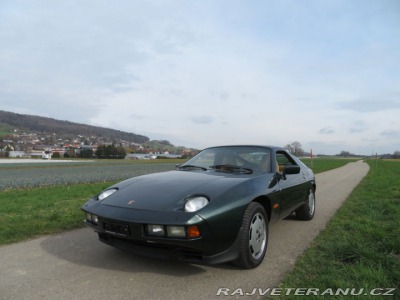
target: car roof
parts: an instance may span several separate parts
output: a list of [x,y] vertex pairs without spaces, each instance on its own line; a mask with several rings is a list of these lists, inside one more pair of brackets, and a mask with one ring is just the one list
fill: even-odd
[[267,148],[275,150],[283,150],[287,151],[283,147],[267,145],[248,144],[237,144],[235,145],[225,145],[215,146],[204,148],[205,149],[217,148],[230,147],[258,147]]

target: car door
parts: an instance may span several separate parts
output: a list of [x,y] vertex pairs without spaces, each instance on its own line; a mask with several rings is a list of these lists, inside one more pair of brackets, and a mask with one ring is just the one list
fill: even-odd
[[280,176],[279,187],[281,191],[281,212],[280,210],[281,217],[285,217],[298,207],[306,198],[306,181],[301,170],[299,174],[289,174],[283,175],[284,168],[290,166],[298,166],[294,159],[284,150],[279,150],[276,152],[277,170]]

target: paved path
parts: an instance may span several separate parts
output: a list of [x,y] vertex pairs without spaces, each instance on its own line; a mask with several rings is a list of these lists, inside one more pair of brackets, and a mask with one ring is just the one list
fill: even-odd
[[270,227],[269,247],[264,262],[258,268],[251,270],[243,270],[237,269],[228,264],[216,266],[201,266],[161,260],[155,260],[132,255],[118,250],[99,242],[96,235],[88,228],[47,236],[28,241],[0,247],[0,299],[83,299],[87,300],[118,299],[185,299],[236,298],[216,295],[219,288],[229,288],[231,293],[239,288],[249,293],[255,288],[267,289],[277,286],[285,275],[293,266],[297,258],[308,246],[342,204],[354,188],[367,173],[369,168],[366,163],[359,161],[334,170],[317,175],[317,208],[315,218],[310,222],[291,219],[281,220]]

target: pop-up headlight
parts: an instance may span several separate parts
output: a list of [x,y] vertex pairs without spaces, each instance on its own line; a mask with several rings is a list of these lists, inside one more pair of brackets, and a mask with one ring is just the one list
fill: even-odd
[[185,212],[194,212],[199,210],[205,206],[209,203],[209,201],[206,197],[200,196],[195,196],[197,197],[192,197],[187,200],[185,204]]
[[113,188],[114,189],[109,189],[104,191],[98,195],[97,199],[100,201],[101,201],[108,197],[117,191],[117,189]]

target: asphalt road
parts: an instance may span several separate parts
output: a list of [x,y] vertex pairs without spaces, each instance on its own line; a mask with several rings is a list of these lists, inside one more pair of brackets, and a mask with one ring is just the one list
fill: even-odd
[[87,300],[116,299],[187,299],[237,298],[238,294],[229,297],[216,295],[220,287],[231,294],[238,290],[249,293],[255,288],[265,289],[276,287],[287,272],[291,270],[297,258],[308,246],[314,238],[326,225],[328,221],[342,204],[354,188],[368,172],[369,168],[366,163],[360,161],[317,175],[316,216],[312,221],[300,221],[290,218],[278,222],[270,226],[270,237],[268,251],[263,263],[258,268],[250,270],[240,270],[228,264],[213,266],[203,266],[164,260],[155,260],[129,254],[113,248],[98,241],[96,234],[87,228],[76,230],[0,247],[0,299],[83,299]]

